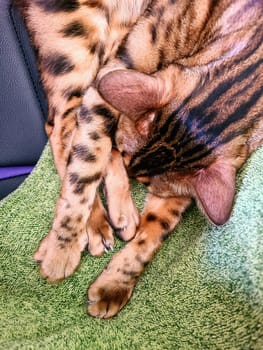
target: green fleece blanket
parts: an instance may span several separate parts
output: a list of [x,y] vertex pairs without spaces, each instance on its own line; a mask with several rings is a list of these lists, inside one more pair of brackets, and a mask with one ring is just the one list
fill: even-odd
[[[194,205],[188,210],[179,226],[166,242],[154,260],[148,267],[137,285],[131,300],[123,310],[112,320],[100,320],[91,318],[86,312],[86,289],[110,259],[111,253],[97,259],[84,254],[80,267],[74,275],[58,285],[50,285],[41,279],[32,257],[40,239],[47,233],[51,224],[55,202],[59,189],[58,177],[54,168],[49,147],[47,146],[35,170],[18,190],[0,203],[0,349],[95,349],[123,350],[144,349],[188,349],[199,350],[212,349],[263,350],[263,162],[263,147],[254,153],[239,174],[235,205],[230,221],[222,227],[213,227],[207,222]],[[133,184],[133,193],[138,206],[142,209],[145,192],[141,185]],[[123,244],[116,239],[115,251],[119,250]]]

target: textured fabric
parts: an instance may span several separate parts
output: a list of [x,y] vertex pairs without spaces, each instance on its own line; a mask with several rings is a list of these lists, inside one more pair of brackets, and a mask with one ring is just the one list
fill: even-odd
[[[128,350],[160,349],[213,350],[263,350],[263,166],[263,147],[254,153],[240,173],[237,180],[238,186],[234,209],[230,221],[222,227],[214,227],[207,223],[194,204],[185,214],[182,222],[165,243],[136,286],[132,299],[116,318],[105,321],[94,319],[86,314],[86,288],[102,270],[110,258],[111,254],[95,259],[84,252],[79,269],[74,275],[58,285],[49,285],[40,278],[32,256],[40,240],[48,231],[52,221],[55,202],[59,189],[59,181],[53,165],[49,147],[47,147],[36,168],[19,189],[0,203],[0,349],[27,349]],[[142,209],[144,197],[144,187],[134,182],[133,191],[137,205]],[[124,244],[116,240],[115,252]]]
[[11,1],[3,0],[0,3],[0,89],[0,166],[7,166],[32,165],[36,163],[46,143],[46,137],[44,129],[44,124],[46,113],[44,97],[40,98],[40,94],[41,90],[35,62],[32,50],[29,45],[28,38],[19,15],[11,5]]

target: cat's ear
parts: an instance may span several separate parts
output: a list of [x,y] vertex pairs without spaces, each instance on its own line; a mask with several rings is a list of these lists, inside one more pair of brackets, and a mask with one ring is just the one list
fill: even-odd
[[190,182],[193,188],[195,197],[198,204],[210,221],[216,225],[222,225],[229,219],[232,209],[235,192],[235,184],[236,170],[233,165],[222,162],[215,162],[207,168],[201,170],[194,176],[190,178]]
[[98,85],[98,90],[104,99],[115,108],[128,116],[137,120],[144,114],[152,110],[162,107],[163,103],[162,99],[163,93],[160,81],[156,77],[131,70],[116,70],[105,75],[100,81]]
[[180,103],[191,94],[194,89],[200,84],[200,74],[193,70],[186,69],[179,65],[173,64],[166,68],[156,72],[155,74],[150,75],[129,69],[122,69],[113,71],[102,77],[97,86],[99,92],[106,101],[118,110],[126,115],[136,121],[143,115],[147,113],[163,107],[172,101],[175,103]]

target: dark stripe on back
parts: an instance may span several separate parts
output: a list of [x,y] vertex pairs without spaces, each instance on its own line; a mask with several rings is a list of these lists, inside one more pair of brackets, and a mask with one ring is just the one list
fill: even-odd
[[[131,160],[129,167],[129,174],[136,176],[140,175],[143,176],[151,176],[163,173],[163,172],[171,167],[171,163],[174,163],[176,158],[173,150],[168,148],[164,146],[160,146],[155,150],[153,150],[145,154],[142,153],[138,158],[138,155]],[[139,158],[139,164],[137,161]]]
[[263,59],[261,59],[240,72],[237,76],[232,76],[227,80],[221,83],[207,96],[205,100],[196,106],[192,108],[189,112],[189,117],[198,115],[199,117],[203,116],[199,120],[197,127],[201,128],[210,123],[216,115],[214,111],[210,112],[212,113],[204,116],[204,111],[215,103],[221,95],[226,94],[226,91],[230,89],[234,84],[239,84],[237,83],[243,81],[250,77],[263,62]]
[[70,23],[61,31],[64,37],[84,37],[88,34],[87,33],[85,26],[79,21],[75,21],[71,23]]
[[212,125],[207,131],[208,134],[216,135],[217,136],[231,125],[246,117],[248,113],[252,106],[254,106],[263,94],[263,87],[261,86],[258,90],[254,92],[250,99],[240,104],[233,113],[231,113],[228,117],[223,123]]
[[[183,159],[185,160],[181,161],[179,157],[178,161],[178,165],[183,166],[189,166],[193,163],[201,160],[208,155],[218,147],[231,141],[238,136],[244,134],[254,120],[258,119],[258,115],[249,122],[249,125],[246,124],[233,131],[230,131],[224,138],[220,139],[221,133],[223,133],[228,127],[233,126],[238,122],[246,117],[250,110],[257,102],[261,98],[263,94],[263,87],[260,87],[260,89],[254,92],[250,99],[246,101],[239,105],[233,113],[231,113],[225,121],[219,124],[213,125],[206,131],[207,139],[205,145],[200,144],[193,148],[187,151],[182,153]],[[208,148],[201,146],[207,146]],[[199,154],[195,154],[199,152]]]
[[179,169],[176,170],[184,169],[181,168],[187,168],[191,167],[196,169],[200,168],[200,166],[192,167],[191,164],[199,161],[205,157],[206,157],[211,154],[211,152],[217,147],[212,147],[209,149],[205,150],[201,153],[196,155],[193,154],[191,158],[190,156],[188,159],[178,162],[178,165]]
[[53,53],[55,54],[50,54],[49,56],[43,57],[42,62],[43,68],[49,73],[56,76],[65,74],[70,72],[74,69],[74,65],[70,60],[70,58],[62,54],[58,53]]
[[220,141],[220,146],[221,144],[225,144],[227,143],[239,135],[247,133],[252,126],[253,128],[253,124],[259,120],[260,117],[261,119],[261,114],[256,114],[249,120],[249,124],[243,125],[238,129],[230,132]]
[[192,147],[184,152],[182,153],[181,157],[180,156],[178,160],[177,158],[178,163],[181,164],[180,160],[183,156],[184,159],[188,157],[191,157],[196,154],[202,152],[207,151],[207,145],[203,144],[197,144],[196,146]]

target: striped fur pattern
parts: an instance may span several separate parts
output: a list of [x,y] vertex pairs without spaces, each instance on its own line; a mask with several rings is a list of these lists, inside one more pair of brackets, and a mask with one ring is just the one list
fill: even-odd
[[[99,248],[112,246],[113,238],[103,210],[96,196],[96,188],[104,175],[109,203],[109,215],[114,225],[121,228],[123,237],[130,240],[138,223],[136,212],[129,196],[129,186],[119,153],[111,150],[113,135],[130,175],[147,185],[149,191],[135,236],[119,253],[115,254],[110,263],[88,290],[88,312],[94,316],[104,318],[112,317],[124,306],[131,296],[138,278],[168,235],[180,220],[182,214],[193,198],[210,221],[216,224],[224,224],[230,216],[235,192],[235,177],[237,169],[241,167],[253,150],[263,143],[262,101],[262,77],[263,7],[261,0],[195,0],[156,0],[141,2],[139,11],[128,22],[126,10],[125,26],[119,24],[122,2],[90,1],[47,1],[35,0],[29,7],[29,26],[39,48],[43,79],[51,96],[59,96],[56,103],[51,104],[49,108],[61,106],[61,112],[51,113],[48,128],[56,164],[63,179],[62,189],[52,230],[41,244],[36,254],[36,259],[41,261],[41,275],[51,281],[56,281],[72,273],[78,265],[81,251],[87,243],[100,242]],[[61,32],[73,46],[54,58],[44,36],[42,41],[36,41],[42,35],[37,30],[35,12],[39,16],[46,15],[45,23],[49,23],[53,15],[55,25],[53,40],[56,49],[64,47],[59,45]],[[87,18],[87,28],[95,17],[87,16],[86,8],[92,11],[96,10],[103,17],[110,34],[101,41],[101,37],[96,38],[96,50],[90,46],[89,37],[76,18],[80,13],[82,22]],[[82,55],[85,50],[77,51],[76,46],[83,48],[83,41],[95,58],[92,62]],[[92,74],[90,80],[81,81],[84,72]],[[137,15],[147,6],[146,10],[131,29]],[[88,239],[84,229],[89,217]],[[64,104],[57,103],[63,95]],[[41,58],[41,51],[49,53]],[[90,85],[96,75],[95,85]],[[91,67],[97,61],[96,69]],[[117,35],[119,39],[112,44]],[[115,135],[116,120],[118,127]],[[99,25],[96,32],[103,27]]]

